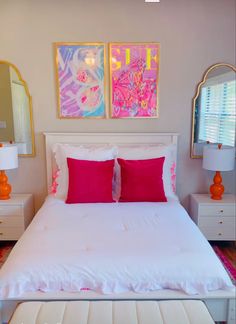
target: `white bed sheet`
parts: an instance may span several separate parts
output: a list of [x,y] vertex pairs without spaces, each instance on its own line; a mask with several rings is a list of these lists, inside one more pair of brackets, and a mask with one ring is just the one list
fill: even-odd
[[0,299],[19,298],[23,293],[36,291],[51,292],[63,291],[70,292],[77,292],[85,288],[104,294],[119,293],[130,291],[141,293],[161,289],[179,290],[189,294],[202,294],[219,289],[230,290],[234,288],[223,266],[214,253],[209,244],[178,201],[172,199],[166,203],[122,203],[100,204],[81,204],[67,205],[62,201],[49,196],[22,237],[17,243],[6,262],[0,271]]

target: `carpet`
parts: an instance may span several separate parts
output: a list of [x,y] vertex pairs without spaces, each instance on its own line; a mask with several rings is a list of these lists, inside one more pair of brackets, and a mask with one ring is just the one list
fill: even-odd
[[218,246],[214,245],[213,248],[216,254],[224,266],[224,267],[228,273],[234,285],[236,286],[236,269],[234,265],[230,259],[223,253],[222,249]]
[[6,242],[8,243],[2,242],[0,244],[0,269],[4,263],[5,262],[13,247],[15,243],[10,242],[12,243]]

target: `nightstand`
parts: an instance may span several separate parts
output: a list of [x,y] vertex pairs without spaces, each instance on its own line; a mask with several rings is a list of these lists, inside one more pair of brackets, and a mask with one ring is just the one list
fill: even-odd
[[0,240],[18,240],[25,230],[31,221],[34,215],[34,211],[33,196],[32,194],[12,194],[10,199],[6,200],[0,200]]
[[236,240],[235,213],[236,210],[235,206],[236,200],[236,196],[231,194],[224,194],[224,195],[222,200],[212,200],[209,194],[192,194],[190,197],[190,215],[193,220],[198,226],[207,239],[207,240],[211,240],[232,241]]

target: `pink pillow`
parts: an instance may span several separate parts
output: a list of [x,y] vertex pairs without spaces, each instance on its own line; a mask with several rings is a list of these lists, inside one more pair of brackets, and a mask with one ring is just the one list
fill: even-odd
[[143,160],[126,160],[118,158],[118,162],[121,168],[121,195],[119,201],[124,202],[166,202],[167,200],[165,195],[162,176],[163,176],[163,167],[165,156],[160,158],[149,159]]
[[97,161],[79,160],[71,158],[67,158],[68,169],[69,175],[69,181],[68,192],[66,202],[67,204],[78,203],[109,203],[113,202],[112,193],[112,183],[114,164],[114,160],[101,161]]
[[54,172],[53,170],[52,178],[52,182],[51,189],[50,193],[54,195],[56,194],[57,190],[58,182],[57,184],[58,172],[59,172],[58,167]]

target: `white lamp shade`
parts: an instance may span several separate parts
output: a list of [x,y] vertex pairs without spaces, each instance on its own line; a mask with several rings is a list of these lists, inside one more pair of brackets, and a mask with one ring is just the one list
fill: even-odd
[[4,146],[0,147],[0,170],[6,170],[18,168],[18,153],[17,146],[12,144],[4,144]]
[[217,171],[229,171],[234,169],[235,159],[235,149],[234,147],[226,146],[222,146],[219,150],[218,145],[214,145],[208,144],[203,147],[203,168],[208,170]]

